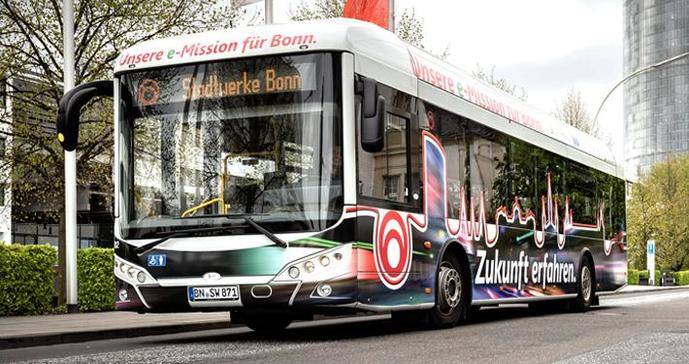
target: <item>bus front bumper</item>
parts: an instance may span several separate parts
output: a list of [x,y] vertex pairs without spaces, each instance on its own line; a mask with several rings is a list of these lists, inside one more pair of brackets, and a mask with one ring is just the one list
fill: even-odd
[[[289,263],[275,276],[222,277],[218,275],[210,274],[199,277],[156,279],[145,269],[115,256],[115,273],[117,280],[116,308],[120,310],[144,312],[182,312],[193,311],[273,309],[302,309],[312,306],[325,306],[340,305],[354,302],[356,298],[356,262],[351,244],[345,244]],[[219,291],[232,292],[231,297],[212,295]],[[209,292],[212,297],[198,297],[198,290]]]

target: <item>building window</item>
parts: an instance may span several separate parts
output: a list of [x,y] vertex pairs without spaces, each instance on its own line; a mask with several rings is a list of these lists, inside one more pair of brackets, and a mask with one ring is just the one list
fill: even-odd
[[384,195],[386,199],[397,201],[399,197],[399,185],[400,175],[395,175],[393,176],[383,176],[384,182]]

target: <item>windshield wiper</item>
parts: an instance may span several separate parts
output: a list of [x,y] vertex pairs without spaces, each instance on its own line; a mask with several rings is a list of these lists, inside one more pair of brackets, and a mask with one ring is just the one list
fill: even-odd
[[288,246],[287,242],[286,242],[254,221],[251,217],[247,216],[242,216],[245,222],[246,222],[253,227],[258,231],[267,237],[277,245],[283,248],[287,248]]
[[[140,255],[146,252],[172,238],[192,235],[197,233],[210,232],[214,232],[234,229],[239,226],[228,225],[230,226],[220,226],[204,228],[199,228],[176,230],[170,234],[164,237],[134,249],[134,252]],[[210,216],[206,215],[206,217],[222,217],[230,219],[243,219],[248,224],[260,233],[264,235],[277,245],[283,248],[288,248],[288,243],[278,237],[274,234],[263,227],[253,220],[250,216],[257,216],[260,214],[249,214],[245,215],[239,214],[229,214],[227,215],[214,215]]]
[[186,237],[197,233],[222,231],[236,228],[236,226],[215,226],[217,227],[200,228],[188,229],[176,230],[169,234],[161,238],[146,244],[134,249],[134,252],[140,255],[159,245],[172,238],[179,237]]
[[238,214],[224,214],[202,215],[186,217],[182,219],[190,219],[211,218],[243,219],[246,223],[250,225],[256,230],[267,237],[277,245],[283,248],[288,248],[288,243],[281,239],[271,232],[253,220],[252,217],[261,216],[266,216],[269,214],[261,213],[242,213]]

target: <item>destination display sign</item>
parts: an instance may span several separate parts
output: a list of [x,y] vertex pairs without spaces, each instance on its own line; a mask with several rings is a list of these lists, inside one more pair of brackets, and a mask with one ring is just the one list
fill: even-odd
[[316,64],[308,62],[302,63],[290,63],[281,58],[274,58],[261,61],[232,61],[143,72],[139,75],[138,80],[130,84],[132,95],[140,106],[148,106],[181,102],[210,100],[230,97],[251,96],[266,94],[312,91],[316,89]]
[[[234,75],[230,77],[223,77],[219,74],[212,74],[201,79],[191,76],[182,79],[182,87],[185,100],[194,100],[208,98],[218,98],[230,96],[236,96],[253,95],[266,93],[285,92],[291,92],[307,90],[313,90],[314,86],[314,82],[309,85],[304,85],[305,77],[302,76],[298,69],[292,69],[288,70],[272,68],[268,68],[255,73],[243,72],[239,75]],[[305,80],[309,81],[307,76]]]

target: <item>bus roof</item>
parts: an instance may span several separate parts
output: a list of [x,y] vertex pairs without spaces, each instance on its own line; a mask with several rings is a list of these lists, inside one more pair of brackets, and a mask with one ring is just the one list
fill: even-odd
[[[408,44],[392,33],[375,25],[358,20],[338,18],[325,20],[248,27],[214,31],[148,41],[137,44],[123,51],[116,61],[115,73],[143,69],[235,58],[303,52],[340,50],[351,52],[357,56],[366,58],[414,79],[423,82],[454,95],[521,125],[561,142],[579,151],[592,156],[608,165],[607,172],[623,178],[624,174],[609,147],[602,141],[569,125],[507,93],[473,77],[467,72],[447,63],[424,51]],[[410,91],[417,97],[415,87]]]

